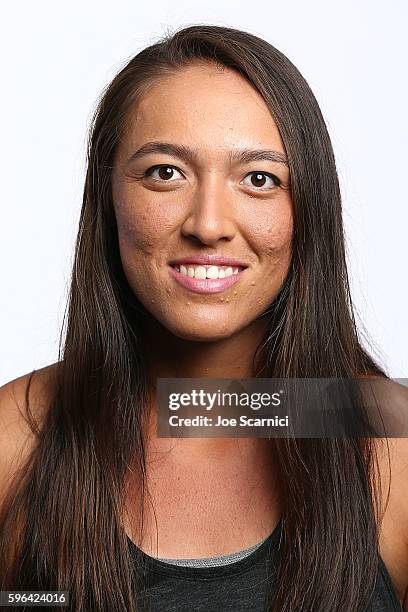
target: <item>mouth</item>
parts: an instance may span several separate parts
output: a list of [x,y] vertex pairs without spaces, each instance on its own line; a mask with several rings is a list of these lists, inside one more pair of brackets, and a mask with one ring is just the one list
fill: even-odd
[[197,293],[219,293],[230,287],[241,280],[246,267],[242,266],[212,265],[195,265],[193,264],[179,265],[174,264],[169,266],[172,277],[181,285],[187,289]]

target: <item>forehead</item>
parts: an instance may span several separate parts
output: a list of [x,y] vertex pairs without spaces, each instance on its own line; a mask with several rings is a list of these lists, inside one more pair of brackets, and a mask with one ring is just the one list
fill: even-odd
[[151,86],[130,111],[122,141],[129,148],[134,149],[148,141],[161,140],[192,145],[196,148],[210,151],[214,154],[239,146],[270,146],[279,151],[284,152],[284,148],[280,134],[271,113],[261,95],[241,75],[229,68],[204,63],[189,66],[159,80]]

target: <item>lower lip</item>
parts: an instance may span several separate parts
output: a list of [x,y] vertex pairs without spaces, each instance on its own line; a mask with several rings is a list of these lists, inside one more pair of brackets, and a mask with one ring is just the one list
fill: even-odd
[[245,270],[245,268],[236,274],[233,274],[225,278],[217,279],[198,279],[187,276],[179,272],[170,265],[170,273],[177,282],[184,287],[194,292],[204,294],[217,293],[221,292],[230,287],[240,280]]

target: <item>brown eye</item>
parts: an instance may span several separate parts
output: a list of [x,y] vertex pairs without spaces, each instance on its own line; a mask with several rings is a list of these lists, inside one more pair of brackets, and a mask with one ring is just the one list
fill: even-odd
[[280,180],[275,176],[269,173],[263,172],[259,172],[255,171],[250,173],[246,176],[244,180],[250,176],[250,183],[243,183],[252,187],[254,187],[258,190],[262,191],[266,191],[269,189],[274,189],[280,185]]
[[[174,178],[174,173],[176,172],[180,173],[175,167],[168,165],[158,165],[150,168],[145,172],[145,176],[151,177],[155,180],[160,182],[165,181],[169,182],[170,180]],[[155,177],[154,175],[155,171],[157,173]]]

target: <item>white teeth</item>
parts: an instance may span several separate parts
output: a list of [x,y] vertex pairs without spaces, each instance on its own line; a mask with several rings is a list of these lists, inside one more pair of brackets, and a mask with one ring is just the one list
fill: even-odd
[[203,279],[214,279],[223,278],[233,275],[237,274],[243,269],[239,267],[223,266],[214,266],[216,265],[204,266],[181,265],[179,266],[175,266],[175,269],[182,274],[183,274],[192,278]]
[[206,277],[206,270],[204,266],[198,266],[194,268],[191,269],[194,270],[194,277],[200,279],[205,279]]
[[212,279],[216,279],[219,278],[219,270],[217,266],[209,266],[206,271],[206,278]]

